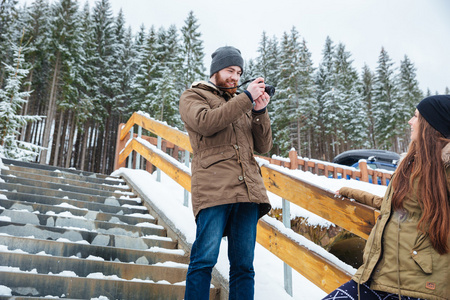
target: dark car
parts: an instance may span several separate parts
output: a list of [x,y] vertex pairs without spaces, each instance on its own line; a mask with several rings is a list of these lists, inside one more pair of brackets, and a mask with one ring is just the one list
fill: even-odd
[[[395,171],[398,162],[400,158],[400,155],[394,152],[384,150],[368,149],[361,149],[359,150],[352,150],[346,151],[338,155],[333,159],[333,163],[355,167],[357,169],[359,169],[359,160],[364,158],[367,162],[367,167],[373,169],[382,169],[390,171]],[[372,177],[373,176],[369,175],[369,183],[372,183]],[[378,178],[377,183],[381,186],[381,180],[382,179]],[[351,179],[349,175],[347,175],[347,179]],[[386,182],[389,183],[389,180]]]
[[346,151],[338,155],[333,159],[333,163],[344,165],[351,166],[358,168],[358,161],[361,159],[365,159],[369,168],[376,169],[383,169],[393,171],[397,168],[397,164],[400,158],[400,155],[394,152],[384,150],[370,149],[361,149],[359,150],[352,150]]

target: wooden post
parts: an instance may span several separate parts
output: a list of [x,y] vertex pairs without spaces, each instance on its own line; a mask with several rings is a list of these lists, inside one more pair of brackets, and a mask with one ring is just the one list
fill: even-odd
[[128,139],[130,138],[130,134],[128,133],[126,137],[122,140],[120,140],[121,133],[122,129],[125,125],[124,123],[120,123],[118,129],[118,131],[116,143],[116,148],[114,162],[114,170],[116,170],[122,167],[125,167],[125,162],[119,163],[121,164],[118,163],[119,159],[119,154],[124,148]]
[[365,182],[369,182],[368,171],[367,166],[367,162],[364,160],[360,160],[359,162],[359,166],[361,174],[361,176],[360,180]]
[[295,149],[291,149],[293,150],[289,151],[290,167],[290,169],[298,169],[298,157],[297,153]]

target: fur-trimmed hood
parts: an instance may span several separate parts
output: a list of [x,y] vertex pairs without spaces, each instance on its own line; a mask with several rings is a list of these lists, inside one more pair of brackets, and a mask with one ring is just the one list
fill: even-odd
[[442,157],[443,161],[446,166],[450,166],[450,143],[449,143],[443,148],[442,153]]
[[[448,143],[442,150],[442,159],[444,163],[445,166],[450,166],[450,143]],[[400,162],[405,158],[407,153],[405,152],[401,154],[400,153],[400,157],[399,162]]]

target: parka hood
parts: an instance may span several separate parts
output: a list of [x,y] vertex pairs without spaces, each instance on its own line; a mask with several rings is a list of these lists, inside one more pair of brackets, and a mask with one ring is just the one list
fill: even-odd
[[450,143],[449,143],[443,148],[442,153],[442,159],[444,163],[446,166],[450,166]]

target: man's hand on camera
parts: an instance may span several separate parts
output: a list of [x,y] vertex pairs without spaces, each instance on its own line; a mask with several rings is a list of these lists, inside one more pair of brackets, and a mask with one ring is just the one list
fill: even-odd
[[265,86],[264,79],[261,77],[255,79],[252,83],[250,83],[247,89],[247,91],[251,94],[254,101],[255,106],[254,106],[253,110],[258,111],[263,109],[267,106],[270,101],[270,97],[265,91]]

